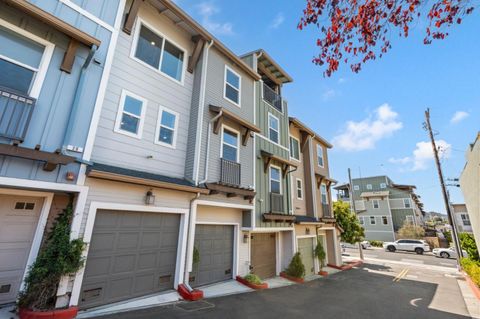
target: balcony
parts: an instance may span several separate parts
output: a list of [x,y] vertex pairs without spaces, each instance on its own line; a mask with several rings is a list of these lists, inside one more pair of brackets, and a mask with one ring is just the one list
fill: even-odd
[[283,195],[276,193],[270,193],[270,212],[276,214],[285,214],[284,207],[284,202]]
[[281,96],[266,84],[264,82],[263,87],[263,99],[272,106],[281,112],[282,112],[282,100]]
[[226,185],[237,187],[239,187],[241,183],[241,164],[236,162],[221,158],[221,166],[220,183]]
[[333,216],[331,206],[328,204],[322,204],[322,208],[323,218],[332,218]]
[[8,89],[0,87],[0,137],[9,139],[21,143],[24,141],[32,115],[36,100],[24,95],[15,93]]

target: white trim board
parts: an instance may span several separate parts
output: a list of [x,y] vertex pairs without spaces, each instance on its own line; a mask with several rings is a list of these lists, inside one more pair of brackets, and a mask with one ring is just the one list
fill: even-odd
[[71,192],[80,192],[87,191],[88,187],[84,186],[80,186],[75,184],[68,184],[48,182],[15,178],[5,177],[0,177],[0,187],[4,186],[9,187],[17,187],[34,189],[41,190],[53,190]]
[[94,22],[111,32],[114,32],[114,27],[99,18],[88,11],[82,8],[70,0],[59,0],[60,2],[69,7],[80,14],[93,22]]

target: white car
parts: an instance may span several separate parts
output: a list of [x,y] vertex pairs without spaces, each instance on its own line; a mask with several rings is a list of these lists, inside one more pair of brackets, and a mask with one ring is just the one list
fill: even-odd
[[[432,250],[433,254],[437,257],[446,258],[457,258],[457,253],[455,247],[451,247],[449,248],[435,248]],[[464,258],[465,257],[467,257],[467,252],[464,250],[462,250]]]
[[430,251],[430,247],[427,242],[423,240],[409,239],[401,239],[394,242],[383,242],[383,248],[387,251],[391,252],[400,251],[407,251],[414,252],[418,254],[422,254]]
[[371,245],[369,241],[366,240],[361,242],[362,249],[366,249],[371,248]]

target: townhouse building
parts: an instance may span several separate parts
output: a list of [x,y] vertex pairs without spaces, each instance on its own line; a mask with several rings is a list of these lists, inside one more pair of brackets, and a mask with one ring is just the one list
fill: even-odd
[[[105,0],[99,5],[83,2],[65,0],[37,1],[13,0],[1,0],[0,5],[0,305],[14,303],[22,286],[26,271],[35,260],[45,232],[53,219],[72,201],[78,215],[79,209],[87,194],[87,188],[81,185],[82,175],[81,170],[91,122],[97,102],[99,91],[109,66],[109,50],[115,38],[115,25],[118,20],[118,0]],[[78,233],[78,223],[72,226],[73,237]],[[60,298],[66,298],[63,293],[59,291]]]
[[416,187],[412,185],[395,184],[388,176],[373,176],[353,179],[353,198],[350,197],[349,184],[340,185],[335,187],[338,192],[337,198],[343,201],[347,201],[355,205],[355,210],[361,224],[365,230],[365,235],[367,240],[393,241],[397,239],[396,233],[406,222],[418,225],[423,225],[423,203],[421,203],[420,198],[414,191]]

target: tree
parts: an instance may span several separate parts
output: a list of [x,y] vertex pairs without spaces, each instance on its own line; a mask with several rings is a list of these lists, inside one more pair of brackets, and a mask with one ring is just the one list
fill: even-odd
[[365,236],[363,227],[360,224],[356,214],[351,212],[349,203],[341,201],[333,202],[334,215],[336,219],[336,223],[344,230],[341,236],[342,241],[352,244],[359,242],[363,240]]
[[468,258],[474,261],[479,262],[480,262],[480,258],[478,250],[473,234],[463,232],[459,234],[460,241],[462,249],[466,251],[468,255]]
[[329,76],[338,69],[340,62],[349,63],[353,72],[359,72],[362,64],[380,57],[392,48],[390,36],[392,31],[398,32],[400,37],[408,37],[411,25],[426,17],[428,21],[428,25],[425,31],[424,44],[430,44],[433,39],[444,39],[448,34],[445,29],[461,23],[464,16],[471,14],[478,3],[474,0],[434,0],[430,2],[417,0],[306,0],[307,4],[298,26],[300,30],[310,25],[316,26],[320,31],[320,36],[316,42],[321,52],[312,60],[316,64],[322,66],[326,64],[324,75]]
[[419,226],[417,226],[410,222],[405,222],[401,228],[399,229],[398,234],[399,238],[404,239],[420,239],[424,238],[425,234],[425,232],[423,228]]

